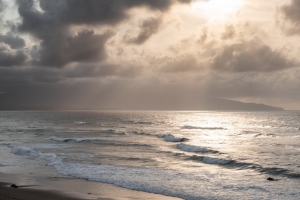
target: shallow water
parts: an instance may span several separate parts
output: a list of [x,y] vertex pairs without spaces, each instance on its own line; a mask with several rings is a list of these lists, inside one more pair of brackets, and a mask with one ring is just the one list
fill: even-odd
[[[130,112],[104,111],[94,112],[88,111],[26,112],[16,111],[12,112],[0,111],[0,171],[11,169],[18,167],[28,168],[33,165],[40,170],[36,171],[37,176],[44,176],[48,173],[42,170],[46,162],[60,174],[92,181],[109,183],[126,188],[188,199],[300,199],[300,112],[295,111],[273,112]],[[279,181],[266,181],[269,176]]]

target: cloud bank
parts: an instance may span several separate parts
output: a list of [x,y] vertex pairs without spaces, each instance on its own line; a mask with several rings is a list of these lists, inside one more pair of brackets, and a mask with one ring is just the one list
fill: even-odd
[[[284,107],[288,109],[299,109],[300,63],[298,56],[300,48],[298,42],[300,35],[300,3],[295,0],[283,3],[259,3],[248,0],[243,0],[244,5],[220,19],[208,14],[204,7],[200,7],[195,10],[195,4],[201,0],[76,0],[0,0],[0,70],[0,104],[5,105],[59,107],[69,106],[73,107],[118,108],[147,108],[158,107],[162,109],[176,100],[176,105],[183,104],[197,105],[203,96],[207,96],[267,104]],[[201,1],[203,5],[209,2]]]

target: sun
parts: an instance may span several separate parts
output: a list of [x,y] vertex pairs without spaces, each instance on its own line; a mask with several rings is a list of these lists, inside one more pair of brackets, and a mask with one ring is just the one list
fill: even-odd
[[199,0],[191,4],[192,11],[197,13],[203,15],[211,19],[221,19],[227,17],[228,15],[233,13],[237,11],[243,4],[243,0]]

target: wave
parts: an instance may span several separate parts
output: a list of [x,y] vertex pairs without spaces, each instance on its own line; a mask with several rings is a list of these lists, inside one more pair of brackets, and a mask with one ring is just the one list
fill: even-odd
[[206,156],[201,156],[193,155],[193,156],[189,158],[192,160],[203,162],[207,164],[223,165],[227,165],[235,163],[235,161],[230,159],[217,158]]
[[7,167],[12,166],[14,165],[8,164],[0,164],[0,167]]
[[27,126],[27,128],[22,129],[18,129],[15,131],[22,132],[31,131],[42,132],[47,130],[49,128],[45,127],[42,127],[34,125],[31,125]]
[[[144,168],[120,166],[108,165],[96,165],[65,162],[59,157],[54,154],[47,154],[36,151],[32,148],[25,146],[15,146],[12,150],[13,154],[24,156],[33,159],[41,159],[49,162],[49,166],[54,167],[57,172],[64,175],[87,180],[97,182],[101,182],[110,184],[129,189],[154,193],[177,197],[185,199],[195,200],[198,199],[204,195],[197,192],[193,192],[193,187],[189,187],[196,184],[198,189],[207,187],[199,180],[206,180],[209,175],[203,174],[203,179],[197,174],[188,174],[176,171],[166,170],[154,168]],[[183,182],[178,182],[178,180],[183,180]],[[164,188],[160,186],[164,184]],[[174,188],[179,188],[175,190]]]
[[129,120],[125,120],[121,122],[124,122],[122,123],[131,124],[135,124],[148,125],[152,125],[153,123],[149,121],[141,121]]
[[204,156],[192,155],[194,156],[187,158],[190,160],[201,162],[208,164],[218,165],[229,168],[235,168],[239,170],[251,169],[261,173],[272,175],[276,175],[295,179],[300,179],[300,173],[291,171],[287,169],[282,168],[270,167],[264,167],[260,165],[252,163],[241,162],[236,160],[219,158]]
[[134,122],[134,124],[139,124],[150,125],[154,124],[152,122],[142,121],[136,121],[138,122]]
[[152,134],[144,132],[145,131],[138,132],[140,131],[131,131],[127,133],[131,134],[140,135],[153,136]]
[[87,122],[81,121],[78,121],[74,122],[74,124],[80,125],[84,125],[89,123]]
[[263,167],[259,165],[251,165],[247,168],[252,169],[254,169],[262,173],[264,173],[272,175],[280,175],[285,177],[299,179],[300,177],[300,173],[294,172],[287,169],[274,167]]
[[58,142],[70,142],[70,141],[79,143],[82,142],[91,141],[102,140],[99,138],[65,138],[51,137],[50,140]]
[[224,130],[224,128],[222,127],[202,127],[192,126],[187,125],[180,127],[183,129],[195,129],[210,130]]
[[96,142],[101,142],[101,145],[104,146],[104,145],[109,146],[123,146],[127,147],[131,146],[136,147],[152,147],[152,145],[148,144],[136,143],[132,142],[114,141],[109,140],[104,138],[67,138],[51,137],[50,140],[57,142],[63,143],[74,142],[78,143],[89,142],[98,143]]
[[210,164],[212,164],[225,165],[230,163],[234,161],[230,160],[228,160],[219,158],[205,157],[203,158],[203,162]]
[[181,149],[182,151],[191,152],[213,152],[217,153],[215,152],[218,152],[205,147],[194,146],[192,145],[186,144],[180,143],[182,144],[177,145],[177,148]]
[[28,157],[33,158],[40,158],[46,161],[51,162],[57,161],[57,156],[55,154],[45,153],[37,152],[32,149],[32,148],[21,146],[15,146],[17,147],[12,147],[12,153],[14,153],[14,154]]
[[165,138],[163,139],[167,142],[182,142],[187,140],[186,138],[178,137],[173,136],[175,135],[169,134],[158,134],[157,137],[160,138]]
[[[34,159],[41,159],[46,161],[59,173],[64,175],[87,180],[97,182],[101,182],[110,184],[129,189],[153,193],[176,197],[189,200],[204,199],[224,199],[226,194],[226,199],[235,199],[237,194],[245,191],[255,199],[258,199],[266,194],[264,192],[274,188],[268,184],[261,185],[260,182],[252,181],[248,184],[236,185],[232,185],[232,180],[230,176],[222,178],[214,178],[216,175],[208,170],[203,173],[193,172],[184,172],[173,170],[168,170],[156,168],[146,168],[123,166],[86,164],[67,162],[63,161],[60,157],[53,154],[39,152],[34,149],[27,146],[13,146],[12,153]],[[274,199],[290,199],[300,194],[297,188],[288,192],[286,191],[286,187],[281,188],[277,188],[275,193],[268,193],[268,197]],[[205,161],[218,164],[225,164],[230,160],[225,160],[207,157],[202,157]],[[236,180],[241,180],[247,178],[239,173],[235,173]],[[226,189],[225,193],[221,192],[217,193],[211,191],[222,191]]]
[[13,148],[11,149],[18,147],[25,147],[31,149],[48,149],[59,148],[63,148],[67,146],[65,145],[49,144],[50,143],[41,144],[43,143],[38,143],[36,144],[9,144],[8,147]]

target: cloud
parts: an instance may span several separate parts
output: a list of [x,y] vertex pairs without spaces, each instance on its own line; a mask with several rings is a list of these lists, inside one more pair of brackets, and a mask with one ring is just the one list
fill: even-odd
[[191,72],[195,72],[200,71],[201,67],[201,65],[196,58],[192,55],[181,55],[183,56],[178,56],[166,62],[161,66],[159,70],[160,72],[169,73],[176,73]]
[[276,71],[272,73],[261,73],[257,72],[245,73],[231,73],[233,74],[223,73],[223,74],[214,72],[207,76],[204,84],[206,85],[206,95],[212,96],[216,96],[222,98],[233,99],[240,100],[248,102],[265,102],[268,104],[279,105],[287,108],[299,107],[295,104],[298,104],[300,97],[300,93],[297,91],[300,86],[300,70],[296,68],[292,68],[284,71]]
[[6,6],[6,4],[1,0],[0,1],[0,15],[2,11],[3,12],[5,10]]
[[62,67],[70,63],[75,62],[96,62],[104,60],[106,57],[105,44],[108,39],[112,36],[112,32],[107,32],[103,34],[94,34],[94,32],[89,30],[84,30],[73,36],[62,35],[55,37],[51,38],[51,40],[44,40],[41,44],[41,50],[37,53],[39,53],[38,59],[33,62],[37,65],[50,66]]
[[234,37],[236,33],[235,29],[233,25],[227,25],[225,29],[225,30],[222,35],[222,39],[225,40],[234,38]]
[[212,62],[212,68],[216,70],[226,71],[231,72],[249,72],[253,71],[262,72],[270,72],[274,71],[287,69],[300,64],[295,61],[291,60],[281,52],[277,50],[272,50],[271,47],[258,41],[252,40],[252,41],[237,43],[226,45],[219,51],[215,57]]
[[204,27],[202,30],[202,32],[199,39],[198,40],[199,43],[203,44],[205,41],[206,43],[206,41],[208,37],[208,32],[207,27]]
[[[283,19],[280,19],[278,22],[279,26],[289,35],[300,35],[300,1],[298,0],[291,0],[291,3],[289,4],[284,5],[281,7],[279,9],[283,15]],[[286,22],[290,22],[289,23],[287,26]]]
[[88,78],[105,77],[132,77],[130,78],[137,76],[141,71],[141,69],[133,66],[122,66],[113,64],[105,63],[99,63],[101,64],[80,65],[80,64],[72,66],[67,67],[63,70],[62,74],[67,78],[83,78],[90,77]]
[[19,49],[25,47],[26,44],[25,43],[24,39],[23,39],[18,36],[14,36],[8,33],[9,34],[3,35],[0,34],[0,42],[2,42],[9,45],[11,47],[9,48],[15,49]]
[[4,4],[3,0],[0,0],[0,27],[2,30],[3,22],[4,24],[3,19],[3,12],[6,8],[7,7],[5,3]]
[[1,43],[0,44],[0,67],[8,67],[20,65],[26,60],[26,56],[22,50],[18,50],[16,51],[10,48],[7,44]]
[[[74,62],[82,61],[87,62],[96,62],[105,60],[105,51],[104,47],[107,40],[113,33],[100,35],[92,32],[94,26],[106,25],[113,26],[129,18],[128,11],[133,8],[138,7],[147,7],[153,10],[164,11],[168,9],[175,3],[188,3],[192,0],[104,0],[99,1],[91,0],[39,0],[40,11],[33,0],[17,0],[19,14],[21,18],[21,22],[18,27],[19,32],[29,33],[41,41],[40,50],[40,59],[34,64],[52,67],[62,67]],[[137,44],[142,44],[153,34],[157,32],[160,24],[160,20],[152,18],[143,22],[140,32],[136,38],[131,38],[131,42]],[[79,32],[77,36],[70,36],[72,26],[86,26],[90,31]],[[66,56],[65,49],[73,51]],[[77,49],[73,50],[72,45]],[[80,49],[77,48],[80,43]],[[95,47],[97,43],[99,47]]]
[[154,18],[152,17],[143,21],[139,28],[140,30],[137,36],[131,37],[127,35],[125,37],[125,41],[128,43],[136,44],[139,45],[145,43],[151,36],[159,31],[159,28],[161,24],[161,18]]
[[[9,0],[0,0],[1,15],[0,20],[4,20],[2,32],[0,30],[0,91],[1,95],[0,104],[4,103],[8,106],[23,105],[41,106],[46,105],[61,106],[115,108],[146,108],[158,106],[163,109],[174,103],[189,103],[196,106],[203,96],[214,96],[222,98],[269,103],[270,99],[277,99],[274,105],[288,106],[298,108],[300,80],[299,63],[291,58],[294,52],[277,48],[289,42],[295,50],[297,45],[296,37],[287,37],[273,30],[271,35],[270,27],[273,25],[274,9],[269,9],[270,3],[261,3],[268,6],[267,11],[258,4],[251,8],[243,7],[232,19],[230,14],[223,20],[209,20],[205,14],[199,13],[201,9],[192,12],[194,6],[182,6],[178,4],[190,3],[190,0],[16,0],[17,10]],[[298,2],[292,1],[279,9],[285,23],[291,25],[295,20],[294,31],[300,26],[296,23],[298,14],[291,6],[297,6]],[[1,2],[8,2],[7,11],[1,7]],[[181,28],[175,27],[180,22]],[[280,3],[274,3],[274,8]],[[18,20],[16,10],[20,15]],[[257,14],[254,21],[253,14]]]
[[57,83],[76,82],[76,80],[91,79],[96,79],[100,78],[104,80],[109,78],[122,79],[133,79],[142,73],[142,69],[138,67],[129,65],[121,65],[106,63],[100,63],[98,64],[75,64],[61,68],[33,67],[23,66],[22,68],[12,67],[11,68],[5,67],[0,67],[0,86],[6,86],[20,84],[24,85],[42,83]]

